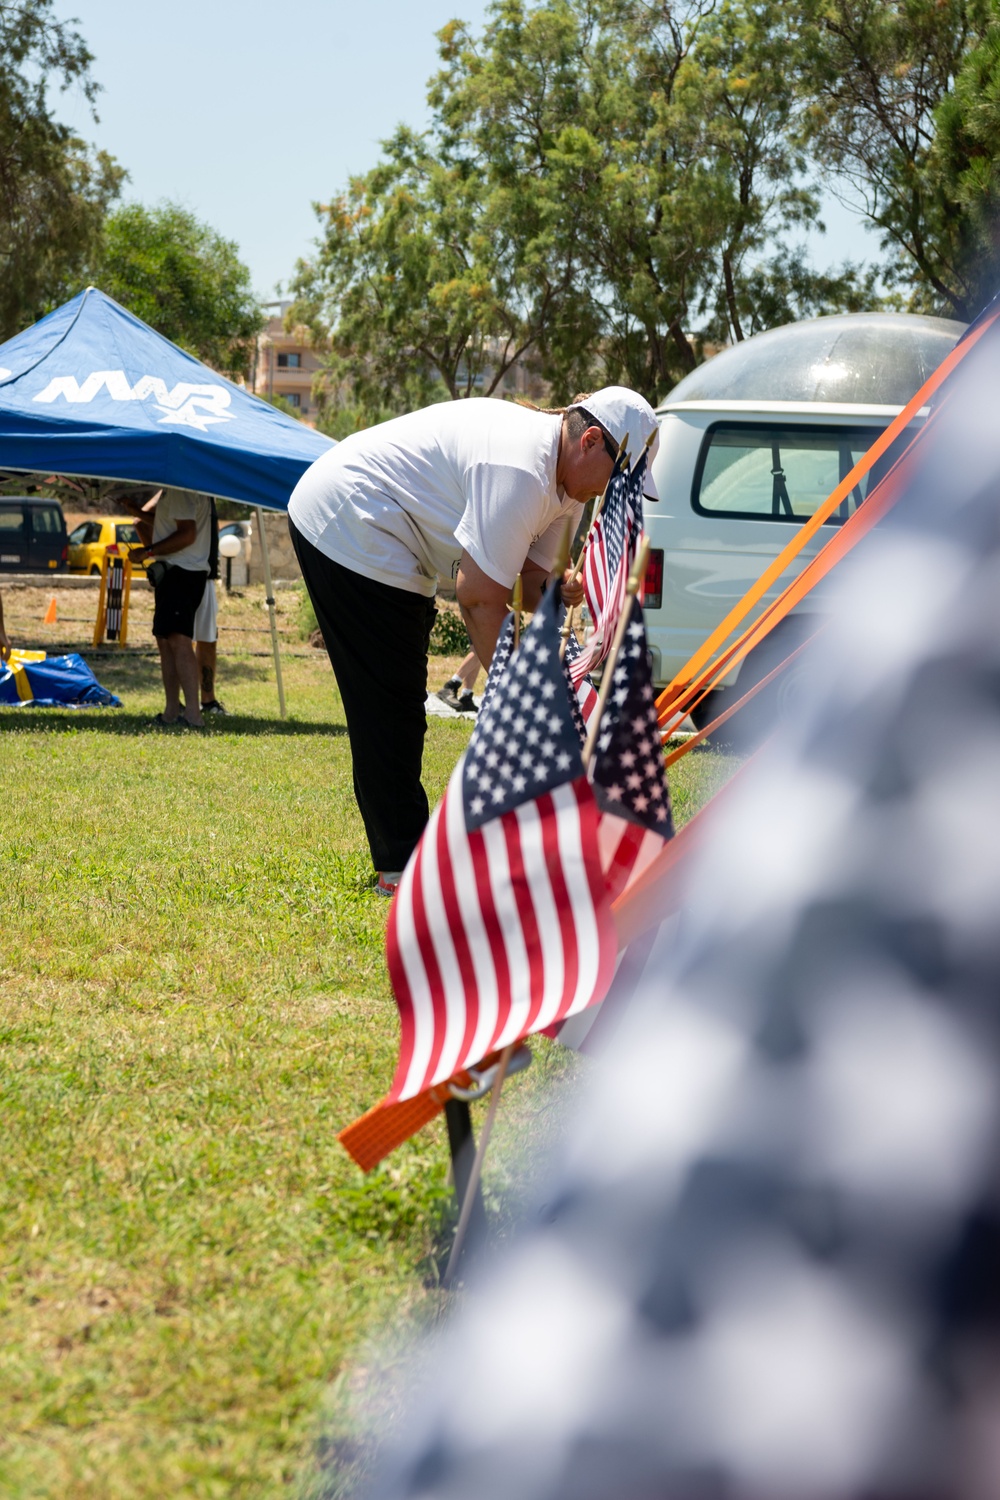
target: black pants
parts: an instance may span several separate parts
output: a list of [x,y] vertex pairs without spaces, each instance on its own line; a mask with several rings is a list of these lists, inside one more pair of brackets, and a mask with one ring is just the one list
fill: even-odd
[[304,537],[289,518],[289,530],[343,700],[351,746],[355,795],[365,826],[373,862],[376,870],[403,870],[428,821],[428,803],[420,778],[425,725],[428,642],[436,611],[433,599],[371,580],[326,557]]

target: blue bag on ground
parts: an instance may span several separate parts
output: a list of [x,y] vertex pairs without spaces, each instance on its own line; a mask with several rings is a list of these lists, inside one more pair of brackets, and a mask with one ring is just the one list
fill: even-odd
[[86,661],[77,653],[37,660],[21,660],[15,651],[9,663],[0,665],[0,705],[48,707],[121,707],[121,699],[100,685]]

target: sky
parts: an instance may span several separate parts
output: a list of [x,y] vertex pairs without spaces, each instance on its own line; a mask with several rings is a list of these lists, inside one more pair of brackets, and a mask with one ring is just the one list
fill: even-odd
[[[425,88],[437,65],[435,32],[456,15],[479,28],[488,0],[298,0],[281,7],[270,0],[174,0],[162,7],[139,6],[136,0],[57,0],[57,12],[64,20],[74,16],[94,58],[93,75],[102,88],[95,125],[80,94],[72,92],[56,97],[56,116],[111,153],[130,173],[124,196],[147,203],[168,199],[180,202],[238,247],[258,294],[269,301],[292,274],[298,257],[308,254],[319,227],[311,205],[335,195],[352,173],[365,171],[377,162],[380,142],[402,121],[419,129],[429,123]],[[808,239],[812,258],[818,266],[875,256],[876,244],[853,215],[826,199],[827,236]]]

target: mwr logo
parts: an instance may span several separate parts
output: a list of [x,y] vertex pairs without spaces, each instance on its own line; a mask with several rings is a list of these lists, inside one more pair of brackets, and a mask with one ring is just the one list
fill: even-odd
[[230,393],[224,386],[211,384],[197,385],[180,382],[168,391],[165,382],[158,377],[143,375],[132,388],[122,370],[91,372],[80,385],[74,376],[53,378],[43,391],[33,397],[36,402],[53,402],[60,396],[70,403],[89,403],[105,387],[111,399],[118,401],[145,400],[152,396],[157,410],[163,413],[159,421],[164,424],[190,426],[205,432],[208,425],[234,419],[235,415],[227,410],[230,404]]

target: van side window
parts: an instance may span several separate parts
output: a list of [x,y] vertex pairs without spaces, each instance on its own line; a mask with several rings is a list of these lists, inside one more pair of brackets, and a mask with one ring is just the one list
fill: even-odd
[[56,535],[61,533],[63,524],[61,511],[53,506],[43,506],[32,509],[33,530],[35,535]]
[[0,510],[0,532],[10,533],[15,532],[21,533],[24,528],[24,512],[19,508],[2,506]]
[[[788,426],[726,422],[708,428],[699,458],[692,491],[692,507],[699,514],[753,520],[802,522],[809,518],[849,472],[883,430],[883,426],[849,427]],[[860,481],[827,524],[841,524],[862,503],[886,469],[880,462]]]

